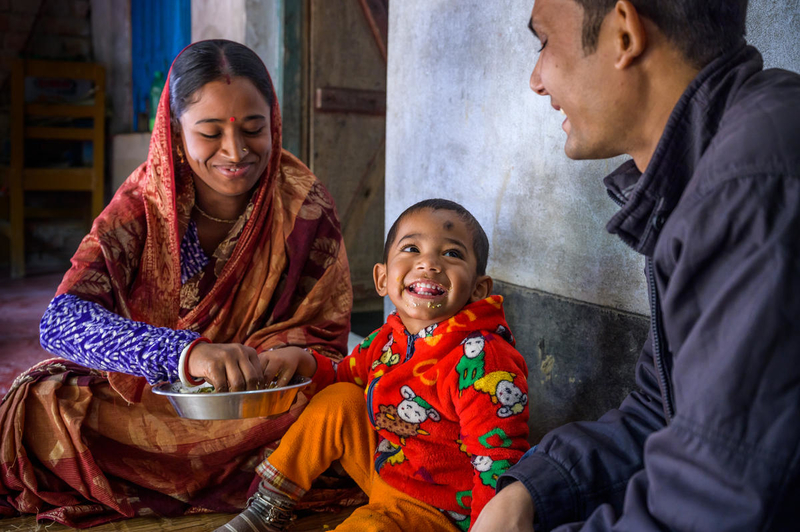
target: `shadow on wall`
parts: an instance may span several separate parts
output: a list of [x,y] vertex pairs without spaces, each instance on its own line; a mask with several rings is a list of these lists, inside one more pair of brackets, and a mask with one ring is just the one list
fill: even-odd
[[610,409],[616,408],[628,393],[635,388],[634,372],[639,353],[648,333],[649,321],[647,317],[611,310],[607,308],[558,297],[500,281],[495,281],[495,292],[505,296],[505,310],[508,323],[517,340],[517,348],[523,355],[528,365],[530,443],[536,443],[551,429],[572,421],[596,419]]

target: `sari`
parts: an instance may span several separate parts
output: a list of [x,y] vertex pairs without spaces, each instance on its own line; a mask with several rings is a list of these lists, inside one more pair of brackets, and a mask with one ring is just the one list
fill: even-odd
[[[147,160],[124,182],[81,243],[57,292],[92,301],[124,317],[157,326],[196,331],[216,343],[242,343],[260,351],[288,345],[308,346],[336,360],[345,353],[352,300],[348,266],[338,218],[330,195],[306,166],[281,148],[281,117],[276,101],[271,108],[272,151],[265,172],[254,189],[247,212],[211,262],[212,282],[192,284],[191,305],[181,281],[180,246],[195,200],[191,174],[175,155],[170,125],[169,77],[159,104]],[[15,380],[0,409],[0,515],[29,513],[73,527],[88,527],[123,518],[148,515],[175,516],[204,511],[240,511],[256,480],[255,469],[305,407],[302,398],[286,413],[271,419],[201,421],[179,418],[166,398],[153,394],[144,377],[90,369],[64,359],[52,359],[36,365]]]

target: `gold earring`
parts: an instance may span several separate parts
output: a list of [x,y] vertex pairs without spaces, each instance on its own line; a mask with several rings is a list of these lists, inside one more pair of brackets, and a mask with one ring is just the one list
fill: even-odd
[[176,148],[175,149],[180,163],[183,164],[185,161],[184,154],[180,144],[176,144]]

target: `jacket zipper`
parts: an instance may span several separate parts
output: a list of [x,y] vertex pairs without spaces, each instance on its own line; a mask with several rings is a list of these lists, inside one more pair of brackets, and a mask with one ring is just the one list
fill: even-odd
[[[373,394],[374,388],[382,376],[372,380],[368,385],[366,398],[368,410],[369,418],[372,425],[375,426],[375,422],[374,418],[372,404],[373,406]],[[407,362],[413,355],[415,351],[415,340],[417,339],[417,335],[412,335],[406,331],[407,343],[407,348],[405,357],[402,363]]]
[[663,353],[664,351],[662,342],[663,332],[661,325],[661,313],[655,279],[653,262],[651,257],[647,257],[647,268],[651,313],[651,325],[654,360],[658,374],[659,382],[663,400],[663,406],[667,423],[668,424],[674,416],[674,406],[672,401],[671,386],[669,378],[663,360]]
[[373,396],[374,388],[377,383],[381,377],[377,377],[371,381],[368,386],[366,399],[367,405],[367,409],[370,422],[373,427],[375,426],[375,422],[372,405],[373,403]]
[[[664,412],[668,425],[675,414],[670,381],[663,360],[663,348],[662,339],[664,335],[661,323],[661,314],[656,285],[653,262],[651,257],[646,257],[647,273],[647,278],[649,293],[651,331],[653,339],[653,350],[654,362],[658,375],[660,391],[662,395]],[[621,208],[625,203],[625,199],[614,194],[611,190],[607,190],[609,197]],[[658,220],[664,220],[659,216],[654,217],[654,224]]]

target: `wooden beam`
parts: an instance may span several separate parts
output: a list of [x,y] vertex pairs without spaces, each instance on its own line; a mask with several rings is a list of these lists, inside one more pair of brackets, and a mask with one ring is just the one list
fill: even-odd
[[23,172],[23,184],[24,190],[28,191],[37,190],[41,191],[52,190],[79,190],[92,191],[94,181],[95,169],[91,168],[43,168],[39,169],[25,169]]
[[36,139],[79,140],[93,140],[96,132],[91,128],[79,128],[57,127],[29,127],[25,127],[25,138]]
[[95,105],[89,105],[45,104],[25,104],[25,114],[32,116],[67,117],[76,118],[91,117],[95,117]]
[[316,88],[315,99],[315,110],[322,112],[347,112],[382,116],[386,114],[386,93],[382,91],[364,90],[336,87]]
[[388,0],[358,0],[366,19],[385,64],[387,61],[388,29]]

